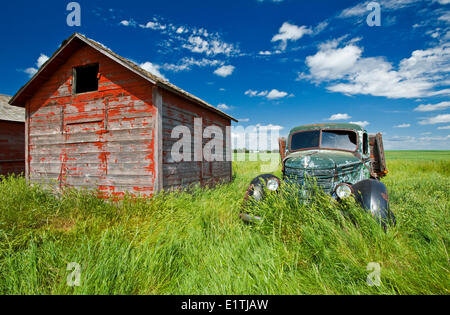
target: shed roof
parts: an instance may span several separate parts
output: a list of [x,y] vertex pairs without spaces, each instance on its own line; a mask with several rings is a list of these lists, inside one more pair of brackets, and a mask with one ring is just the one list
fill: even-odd
[[65,62],[66,58],[80,47],[86,44],[97,50],[148,81],[162,88],[172,92],[190,100],[203,107],[215,112],[219,115],[237,122],[236,119],[213,106],[197,97],[172,84],[166,80],[156,76],[145,70],[130,60],[118,55],[108,48],[96,41],[88,38],[78,33],[75,33],[64,41],[61,46],[52,56],[26,84],[13,96],[9,103],[12,105],[23,107],[26,100],[30,98],[35,90],[44,82],[45,82],[56,69]]
[[8,102],[11,98],[10,96],[0,94],[0,120],[10,121],[17,122],[24,122],[25,120],[25,110],[22,108],[17,107],[9,105]]

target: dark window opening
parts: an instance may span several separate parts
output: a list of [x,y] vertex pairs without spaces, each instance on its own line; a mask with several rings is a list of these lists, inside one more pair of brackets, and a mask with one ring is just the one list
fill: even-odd
[[291,139],[290,147],[290,151],[293,151],[319,147],[320,139],[320,130],[316,130],[318,131],[313,131],[301,132],[294,134]]
[[349,131],[323,131],[322,139],[322,143],[321,147],[326,148],[342,150],[351,151],[356,151],[357,140],[357,136],[355,132]]
[[368,150],[369,145],[369,141],[368,134],[366,133],[364,133],[363,146],[363,154],[367,155],[369,152],[369,148]]
[[93,64],[91,65],[83,66],[74,68],[74,79],[73,86],[75,94],[90,92],[98,90],[98,84],[99,64]]

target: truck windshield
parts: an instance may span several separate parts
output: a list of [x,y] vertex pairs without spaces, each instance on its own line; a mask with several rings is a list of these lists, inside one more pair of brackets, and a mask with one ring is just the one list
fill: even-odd
[[312,131],[301,132],[297,133],[292,136],[290,146],[290,151],[294,151],[307,149],[322,148],[334,149],[341,150],[352,151],[356,151],[357,147],[357,136],[355,132],[351,131],[333,131],[327,130],[322,131],[322,137],[320,130],[316,130]]
[[356,133],[351,131],[323,131],[322,136],[322,141],[321,148],[327,148],[336,149],[350,151],[356,151],[357,139]]
[[300,132],[293,135],[291,139],[290,150],[291,151],[313,148],[317,148],[319,147],[320,139],[320,130],[316,130],[318,131],[312,131]]

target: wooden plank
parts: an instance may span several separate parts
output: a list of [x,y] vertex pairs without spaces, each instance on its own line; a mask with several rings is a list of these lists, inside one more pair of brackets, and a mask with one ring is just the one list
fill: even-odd
[[163,141],[162,133],[163,129],[163,100],[159,90],[157,86],[154,86],[152,91],[153,97],[153,104],[156,110],[156,116],[154,134],[155,132],[154,153],[155,175],[154,182],[155,192],[160,192],[163,188],[163,179],[164,175],[163,170],[163,161],[161,149],[162,149]]

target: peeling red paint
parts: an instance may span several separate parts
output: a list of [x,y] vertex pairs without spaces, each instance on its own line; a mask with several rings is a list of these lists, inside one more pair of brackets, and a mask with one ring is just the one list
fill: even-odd
[[[30,114],[28,130],[29,156],[27,164],[29,168],[28,176],[32,182],[49,182],[56,179],[61,186],[97,189],[102,198],[122,198],[127,194],[134,196],[152,196],[155,191],[155,177],[159,173],[160,187],[175,188],[191,183],[210,185],[222,180],[231,181],[231,162],[198,162],[191,168],[187,162],[178,165],[167,163],[168,155],[167,148],[170,143],[166,138],[171,126],[165,126],[164,119],[177,124],[192,125],[194,117],[203,117],[204,128],[213,124],[224,128],[230,125],[230,120],[220,115],[170,91],[158,88],[164,102],[164,113],[157,113],[157,109],[153,101],[153,84],[91,47],[84,44],[64,56],[64,62],[58,66],[48,79],[35,88],[26,106]],[[73,67],[86,65],[98,62],[100,71],[98,91],[80,94],[72,94]],[[158,151],[163,161],[156,160],[155,155]],[[162,134],[163,146],[157,134]],[[163,123],[162,130],[156,130],[159,125]],[[156,117],[165,116],[160,122]]]

